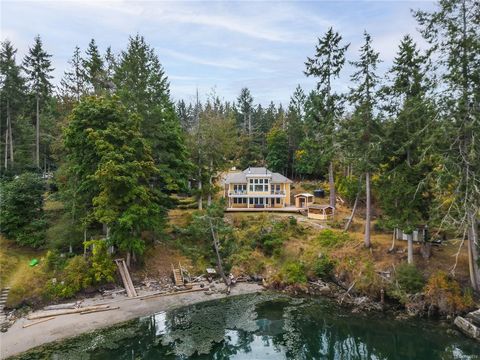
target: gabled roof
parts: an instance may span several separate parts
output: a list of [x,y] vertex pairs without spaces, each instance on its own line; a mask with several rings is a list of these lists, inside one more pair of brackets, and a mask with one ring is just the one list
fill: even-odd
[[302,193],[295,195],[295,197],[314,197],[314,195],[307,193]]
[[262,175],[271,178],[271,183],[292,183],[292,181],[284,176],[278,173],[272,172],[264,167],[250,167],[241,172],[232,172],[227,174],[224,182],[225,184],[236,183],[247,183],[247,177],[261,177]]

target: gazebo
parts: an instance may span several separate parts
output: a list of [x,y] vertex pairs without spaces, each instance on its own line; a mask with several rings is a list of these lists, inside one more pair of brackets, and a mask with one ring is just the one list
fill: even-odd
[[314,202],[314,197],[312,194],[306,193],[301,193],[294,196],[295,198],[295,206],[298,208],[305,208],[313,204]]
[[327,205],[311,205],[309,206],[308,207],[308,218],[316,219],[321,220],[328,220],[334,217],[335,209],[333,206]]

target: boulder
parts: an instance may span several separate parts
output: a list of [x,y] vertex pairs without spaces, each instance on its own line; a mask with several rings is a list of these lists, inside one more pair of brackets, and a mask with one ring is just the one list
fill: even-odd
[[477,340],[480,341],[480,328],[476,326],[471,322],[467,319],[464,318],[460,316],[457,316],[454,321],[454,323],[462,332],[468,336]]
[[480,309],[469,313],[464,317],[469,320],[475,325],[478,327],[480,327]]

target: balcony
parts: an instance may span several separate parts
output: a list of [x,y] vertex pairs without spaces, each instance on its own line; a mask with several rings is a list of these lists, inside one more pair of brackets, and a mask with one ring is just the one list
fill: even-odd
[[247,195],[247,190],[237,190],[235,191],[229,191],[228,194],[229,196],[236,195]]

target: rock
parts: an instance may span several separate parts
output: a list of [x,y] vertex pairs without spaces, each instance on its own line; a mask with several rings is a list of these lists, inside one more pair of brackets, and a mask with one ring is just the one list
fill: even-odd
[[454,324],[465,334],[470,337],[480,341],[480,329],[471,322],[468,320],[460,316],[457,316],[454,321]]
[[465,318],[469,320],[475,325],[479,327],[480,327],[480,309],[475,311],[474,311],[467,314]]

